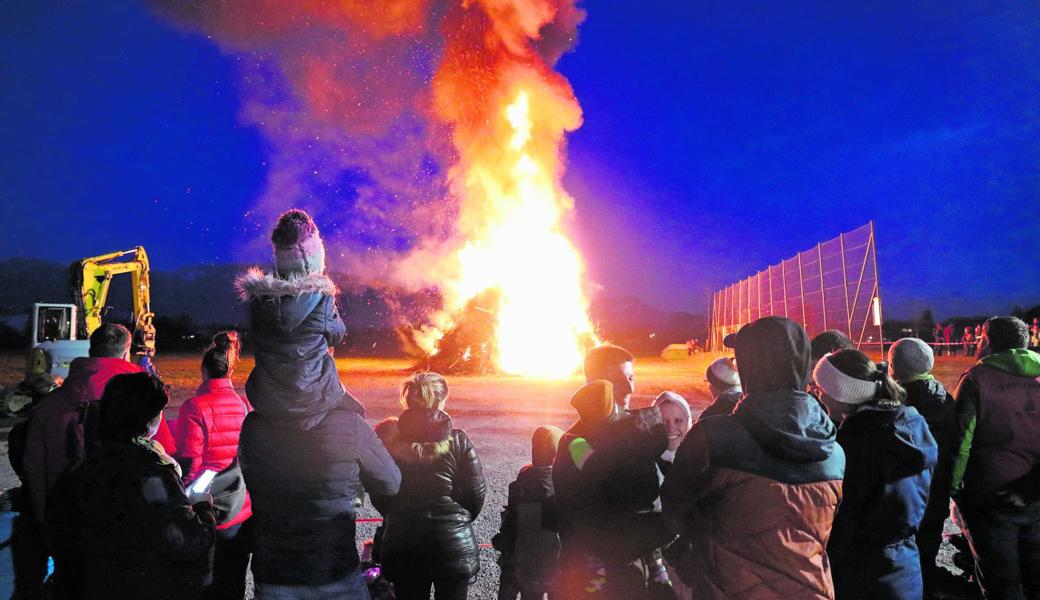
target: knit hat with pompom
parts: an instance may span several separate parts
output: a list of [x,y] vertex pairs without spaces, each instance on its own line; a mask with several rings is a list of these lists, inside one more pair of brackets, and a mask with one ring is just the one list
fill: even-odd
[[271,236],[274,252],[277,276],[284,278],[297,277],[313,273],[323,273],[325,269],[325,249],[318,229],[312,218],[301,209],[291,209],[280,216]]

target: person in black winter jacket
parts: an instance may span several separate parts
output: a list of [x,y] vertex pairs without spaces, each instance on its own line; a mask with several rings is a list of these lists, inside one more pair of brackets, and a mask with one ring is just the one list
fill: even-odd
[[483,507],[486,489],[482,466],[473,445],[464,431],[453,427],[451,418],[444,410],[448,395],[447,381],[441,375],[431,372],[415,374],[402,385],[401,402],[405,410],[398,418],[386,420],[377,427],[402,474],[401,492],[386,507],[380,554],[384,574],[394,585],[398,600],[427,600],[432,585],[436,600],[465,600],[471,579],[479,572],[479,552],[472,524]]
[[891,346],[888,355],[889,371],[892,376],[906,391],[905,405],[916,408],[926,421],[938,447],[937,463],[933,475],[928,504],[917,537],[926,594],[932,591],[938,582],[937,577],[945,570],[937,566],[936,560],[943,537],[945,521],[949,516],[950,486],[958,433],[954,398],[931,373],[934,363],[933,350],[925,341],[915,338],[902,338]]
[[85,462],[61,478],[47,507],[47,525],[58,570],[56,574],[63,598],[83,598],[87,600],[153,599],[186,600],[201,599],[208,570],[208,555],[215,539],[215,516],[210,497],[206,494],[187,496],[182,485],[180,467],[152,438],[159,426],[160,416],[169,399],[165,386],[149,373],[117,375],[110,380],[101,399],[96,436],[99,444],[93,446]]
[[847,414],[838,429],[837,440],[846,455],[843,496],[835,516],[828,547],[837,599],[892,600],[921,600],[923,592],[920,562],[915,536],[925,512],[938,449],[925,420],[913,407],[902,405],[905,393],[892,378],[882,371],[861,351],[846,349],[824,357],[814,369],[814,378],[828,407],[843,405],[849,410],[834,410],[831,414]]
[[252,503],[255,542],[252,567],[258,599],[289,597],[299,592],[314,598],[367,598],[367,590],[361,576],[355,538],[355,501],[362,483],[377,507],[399,490],[400,473],[381,442],[363,418],[364,408],[342,388],[330,350],[343,337],[345,329],[335,307],[335,287],[324,272],[324,250],[314,222],[302,211],[290,211],[282,216],[272,235],[277,268],[274,276],[252,271],[236,282],[243,297],[250,299],[252,338],[255,344],[256,364],[245,386],[254,410],[243,422],[239,450],[241,468]]
[[518,593],[522,600],[540,600],[549,591],[556,572],[560,545],[555,523],[556,519],[555,502],[552,481],[552,465],[563,431],[556,427],[544,426],[536,429],[532,437],[532,463],[523,467],[513,482],[509,484],[507,505],[503,511],[500,531],[492,539],[493,547],[501,553],[499,563],[501,571],[498,600],[515,600]]

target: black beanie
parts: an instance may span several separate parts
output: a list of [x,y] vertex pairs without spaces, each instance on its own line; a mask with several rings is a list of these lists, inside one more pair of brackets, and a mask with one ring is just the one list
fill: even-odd
[[146,433],[150,422],[162,412],[169,400],[168,389],[162,381],[148,373],[120,374],[110,379],[105,388],[100,403],[100,430],[105,438],[113,440],[126,441]]

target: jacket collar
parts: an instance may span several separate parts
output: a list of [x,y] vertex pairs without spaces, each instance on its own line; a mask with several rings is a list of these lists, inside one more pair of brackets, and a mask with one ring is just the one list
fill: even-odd
[[232,380],[226,377],[224,378],[211,378],[202,382],[197,389],[197,394],[203,394],[229,390],[234,391],[234,386]]
[[261,298],[273,298],[291,296],[298,296],[311,293],[319,293],[335,297],[338,293],[338,289],[332,280],[326,275],[322,273],[311,273],[303,276],[283,279],[254,267],[237,277],[234,286],[239,297],[244,302]]

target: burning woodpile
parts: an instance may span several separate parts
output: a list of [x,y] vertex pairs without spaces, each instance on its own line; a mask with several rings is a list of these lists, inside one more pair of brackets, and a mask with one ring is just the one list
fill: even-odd
[[446,374],[489,375],[502,373],[498,366],[498,359],[495,330],[501,297],[495,290],[488,290],[471,299],[467,304],[453,325],[437,343],[436,352],[426,356],[419,362],[418,367]]

